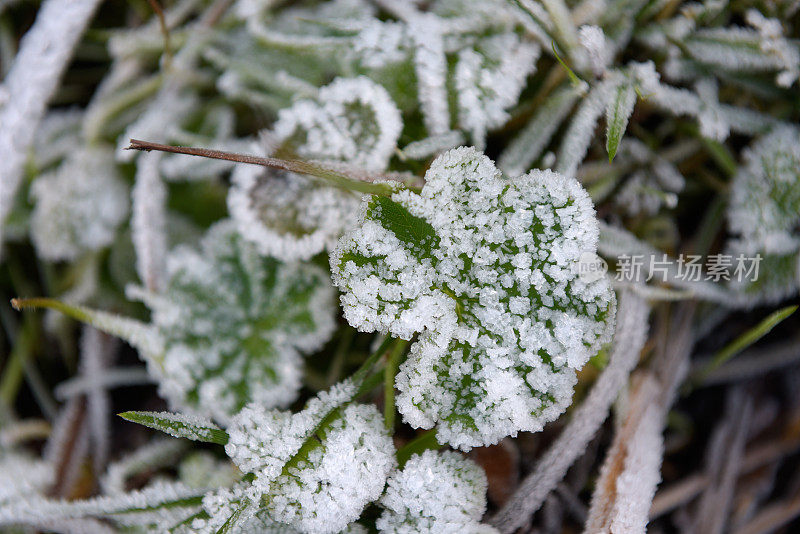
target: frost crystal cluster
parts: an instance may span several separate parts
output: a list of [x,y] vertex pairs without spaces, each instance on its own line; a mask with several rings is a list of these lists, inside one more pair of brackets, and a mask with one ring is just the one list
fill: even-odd
[[398,408],[411,426],[429,428],[437,424],[439,441],[464,449],[490,444],[521,430],[535,431],[560,414],[570,402],[576,372],[610,339],[616,301],[605,279],[588,283],[578,277],[576,268],[581,254],[596,249],[598,230],[591,201],[576,181],[550,171],[534,171],[514,179],[503,178],[490,159],[472,148],[458,148],[437,157],[426,174],[426,183],[420,194],[405,189],[389,198],[375,196],[362,201],[359,227],[345,235],[330,258],[335,282],[344,291],[342,302],[346,319],[360,330],[387,332],[404,340],[421,333],[397,378]]
[[455,452],[442,452],[426,451],[420,455],[414,455],[406,463],[402,470],[394,472],[388,480],[386,490],[379,503],[384,510],[376,524],[379,531],[401,534],[426,533],[459,534],[490,534],[498,531],[479,522],[486,508],[486,476],[479,466]]
[[392,442],[375,407],[368,405],[349,405],[341,410],[336,407],[342,396],[352,395],[352,385],[345,384],[329,393],[313,399],[304,410],[296,414],[267,410],[258,405],[250,405],[234,418],[229,429],[230,440],[225,450],[240,469],[254,474],[256,478],[246,494],[254,502],[260,502],[271,519],[294,527],[303,532],[322,533],[342,531],[351,521],[357,520],[366,505],[380,496],[389,472],[395,465]]
[[329,339],[334,327],[335,296],[324,271],[314,265],[285,263],[260,256],[252,245],[243,239],[230,221],[223,221],[212,227],[203,239],[201,251],[179,246],[168,258],[168,284],[163,296],[145,293],[141,296],[153,311],[152,320],[165,347],[163,355],[156,355],[151,368],[159,375],[162,393],[176,405],[225,421],[251,401],[270,407],[285,406],[295,399],[301,384],[301,354],[316,350]]

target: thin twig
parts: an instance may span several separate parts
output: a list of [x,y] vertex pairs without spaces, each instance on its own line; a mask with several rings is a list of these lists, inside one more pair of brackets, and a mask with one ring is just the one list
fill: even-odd
[[[182,147],[131,139],[127,150],[156,151],[196,156],[229,161],[237,163],[252,164],[274,169],[315,176],[324,180],[335,186],[368,194],[388,195],[394,188],[384,183],[372,183],[364,181],[356,180],[339,171],[320,164],[297,160],[255,156],[203,148],[187,147]],[[374,180],[378,180],[382,177],[376,176]]]

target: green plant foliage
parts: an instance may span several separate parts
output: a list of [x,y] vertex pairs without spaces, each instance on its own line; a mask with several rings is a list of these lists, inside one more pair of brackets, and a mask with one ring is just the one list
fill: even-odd
[[255,249],[237,233],[230,221],[215,224],[203,239],[201,251],[179,246],[168,258],[168,282],[164,295],[139,294],[153,311],[152,321],[165,345],[164,355],[155,355],[151,369],[159,376],[162,393],[177,406],[225,421],[252,400],[268,406],[284,406],[295,398],[301,382],[301,354],[316,350],[328,339],[334,327],[334,293],[324,271],[309,264],[284,264],[276,260],[259,256]]
[[438,423],[438,440],[463,449],[493,443],[520,430],[538,430],[569,404],[576,371],[611,338],[615,305],[614,295],[604,279],[588,283],[577,276],[576,266],[582,253],[594,253],[598,232],[590,200],[577,182],[549,171],[535,171],[513,180],[503,178],[489,159],[473,149],[463,148],[449,151],[431,164],[422,193],[404,190],[389,198],[373,197],[363,200],[359,227],[344,236],[330,259],[335,282],[344,292],[342,303],[347,321],[361,330],[388,332],[405,340],[420,333],[398,375],[398,408],[411,426],[428,428]]

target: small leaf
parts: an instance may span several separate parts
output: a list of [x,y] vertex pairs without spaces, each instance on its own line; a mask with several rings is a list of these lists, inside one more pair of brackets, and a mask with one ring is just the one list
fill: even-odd
[[492,443],[521,430],[536,431],[563,411],[571,400],[575,373],[611,336],[615,302],[606,280],[578,281],[574,266],[582,252],[594,250],[598,229],[589,197],[576,180],[550,171],[535,171],[511,180],[504,178],[488,158],[473,148],[464,147],[445,152],[430,165],[421,194],[406,189],[388,199],[364,198],[360,226],[344,235],[330,259],[335,283],[343,290],[342,302],[346,319],[358,330],[388,332],[404,340],[419,334],[396,377],[397,406],[406,423],[418,428],[437,426],[437,440],[465,450]]
[[210,421],[206,421],[199,418],[174,413],[164,412],[129,411],[118,414],[122,418],[166,433],[175,437],[224,445],[228,442],[228,434]]
[[614,92],[612,99],[608,102],[606,110],[607,132],[607,138],[606,147],[610,162],[614,159],[618,146],[627,127],[628,122],[633,110],[636,98],[636,94],[633,84],[629,83],[621,83]]
[[453,451],[440,453],[430,450],[418,454],[414,454],[400,471],[395,471],[388,481],[386,491],[378,504],[385,510],[375,524],[380,532],[498,532],[487,526],[481,526],[479,522],[486,509],[487,478],[482,469],[474,462]]
[[240,470],[256,475],[247,493],[254,502],[258,502],[272,520],[287,524],[303,532],[333,533],[342,531],[349,523],[358,519],[366,505],[378,498],[382,492],[389,472],[395,467],[394,448],[381,416],[374,405],[349,405],[342,408],[342,402],[349,402],[357,388],[348,381],[312,399],[304,410],[294,415],[251,404],[235,417],[229,429],[231,438],[225,450]]
[[498,159],[498,167],[509,176],[515,176],[526,172],[544,150],[580,95],[579,91],[571,84],[553,93],[538,109],[535,115],[525,127],[506,147]]

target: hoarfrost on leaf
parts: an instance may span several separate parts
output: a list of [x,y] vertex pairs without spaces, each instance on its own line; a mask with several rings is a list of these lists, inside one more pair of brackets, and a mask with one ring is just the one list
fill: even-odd
[[735,256],[742,254],[750,258],[760,253],[764,258],[759,268],[757,281],[750,281],[748,276],[738,283],[733,276],[731,281],[737,289],[756,295],[769,302],[778,301],[796,292],[800,286],[800,235],[797,230],[800,219],[800,131],[793,127],[780,127],[758,140],[744,151],[744,165],[740,167],[732,183],[730,204],[728,210],[728,223],[730,231],[736,236],[729,245],[730,252]]
[[384,427],[383,418],[373,405],[350,405],[339,409],[340,404],[349,400],[354,392],[353,384],[345,383],[312,399],[304,410],[296,414],[266,409],[258,404],[247,405],[234,419],[229,429],[230,439],[225,450],[243,472],[252,472],[256,477],[248,491],[249,498],[265,510],[270,519],[310,533],[331,533],[341,531],[358,518],[366,505],[381,496],[389,472],[395,467],[394,449],[391,439]]
[[[257,245],[261,252],[288,261],[308,258],[335,244],[336,239],[353,223],[359,197],[356,193],[322,185],[318,181],[293,173],[240,166],[234,172],[228,205],[244,237]],[[384,88],[364,77],[350,79],[338,79],[320,90],[317,98],[300,100],[291,107],[280,111],[269,142],[281,149],[287,149],[307,159],[328,160],[342,162],[373,171],[384,171],[395,150],[402,126],[400,113]]]
[[126,219],[128,212],[128,191],[116,168],[111,151],[98,148],[77,150],[54,171],[39,177],[33,183],[30,194],[36,205],[31,217],[31,237],[40,257],[50,260],[74,260],[84,252],[97,250],[111,244],[114,239],[117,227]]
[[327,341],[334,328],[335,302],[333,289],[324,270],[309,264],[285,264],[273,259],[261,257],[252,245],[240,237],[231,221],[223,221],[213,226],[203,240],[200,252],[184,246],[176,248],[167,259],[168,281],[164,296],[141,292],[141,297],[153,312],[152,320],[166,346],[159,363],[150,367],[159,375],[161,391],[173,404],[225,422],[251,400],[269,406],[284,406],[295,399],[301,382],[301,353],[314,351]]
[[386,490],[379,503],[384,510],[376,524],[379,531],[400,534],[430,533],[455,534],[462,533],[467,534],[490,533],[498,531],[487,525],[482,526],[479,522],[486,509],[487,478],[482,469],[472,461],[455,452],[449,451],[440,453],[429,450],[419,455],[415,454],[406,463],[403,469],[395,472],[389,477]]
[[398,409],[411,426],[429,428],[438,423],[438,440],[463,449],[494,443],[521,430],[536,431],[560,414],[570,402],[576,371],[610,339],[615,308],[614,296],[605,278],[588,283],[577,276],[576,265],[582,253],[596,251],[598,228],[590,199],[577,181],[550,171],[536,170],[515,179],[504,179],[491,160],[473,148],[458,148],[441,155],[429,168],[421,194],[406,189],[391,196],[365,198],[359,212],[360,225],[343,236],[330,259],[335,284],[343,290],[341,300],[347,322],[362,331],[378,331],[406,339],[420,333],[397,377]]
[[343,161],[371,170],[379,171],[384,169],[393,153],[402,127],[400,113],[384,88],[365,77],[349,79],[340,78],[320,89],[317,99],[297,101],[292,107],[280,111],[278,120],[274,127],[276,137],[283,142],[287,142],[296,153],[305,158]]

